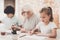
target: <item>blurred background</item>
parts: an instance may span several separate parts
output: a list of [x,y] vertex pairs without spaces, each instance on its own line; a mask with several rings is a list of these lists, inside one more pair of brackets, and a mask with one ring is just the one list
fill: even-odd
[[4,9],[7,8],[5,7],[10,5],[13,6],[15,9],[15,14],[18,18],[22,19],[21,21],[23,21],[23,15],[22,17],[21,13],[21,10],[23,6],[27,4],[31,6],[34,11],[34,12],[38,17],[39,19],[39,10],[41,10],[41,8],[48,6],[52,7],[53,11],[54,22],[55,22],[58,27],[59,27],[60,23],[60,0],[0,0],[0,20],[4,18],[3,17],[7,16],[4,14]]

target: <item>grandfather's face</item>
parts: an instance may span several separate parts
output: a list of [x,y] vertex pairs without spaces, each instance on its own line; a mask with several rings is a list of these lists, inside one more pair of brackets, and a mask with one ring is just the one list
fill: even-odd
[[30,18],[32,14],[32,13],[29,9],[28,11],[22,10],[22,15],[27,18]]

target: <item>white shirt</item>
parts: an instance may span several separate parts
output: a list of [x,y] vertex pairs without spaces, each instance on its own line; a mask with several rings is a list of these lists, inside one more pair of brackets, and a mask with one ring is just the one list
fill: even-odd
[[29,19],[26,19],[23,24],[23,27],[27,30],[25,31],[29,31],[36,27],[36,25],[37,25],[39,21],[36,15],[31,15],[33,16]]
[[3,18],[2,22],[7,26],[4,28],[9,29],[10,29],[12,25],[20,25],[20,20],[18,20],[18,18],[14,16],[13,18],[9,18],[7,17]]
[[1,23],[0,24],[0,32],[2,32],[6,31],[5,28],[5,24]]
[[51,32],[51,30],[55,28],[57,28],[57,27],[54,22],[49,22],[48,26],[47,24],[46,26],[43,22],[39,22],[37,26],[35,27],[38,27],[41,32],[41,33],[46,34],[52,33]]

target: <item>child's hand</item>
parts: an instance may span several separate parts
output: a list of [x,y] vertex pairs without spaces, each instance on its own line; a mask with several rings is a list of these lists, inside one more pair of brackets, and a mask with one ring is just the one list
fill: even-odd
[[44,36],[46,35],[42,33],[38,33],[35,35],[40,36]]

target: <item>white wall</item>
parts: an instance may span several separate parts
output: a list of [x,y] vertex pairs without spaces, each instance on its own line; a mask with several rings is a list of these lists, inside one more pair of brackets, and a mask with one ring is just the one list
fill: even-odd
[[[21,10],[24,5],[26,4],[33,5],[31,6],[34,11],[34,12],[39,18],[39,9],[40,11],[42,7],[47,6],[51,6],[53,10],[53,14],[57,15],[55,14],[60,15],[60,10],[59,12],[60,8],[60,1],[58,0],[16,0],[16,14],[20,17],[22,18],[21,14]],[[48,2],[47,3],[47,1],[48,1]],[[55,17],[55,16],[54,15],[54,17]]]
[[5,16],[4,13],[4,0],[0,0],[0,19],[1,19]]

